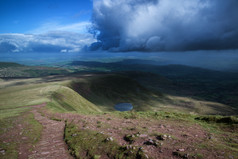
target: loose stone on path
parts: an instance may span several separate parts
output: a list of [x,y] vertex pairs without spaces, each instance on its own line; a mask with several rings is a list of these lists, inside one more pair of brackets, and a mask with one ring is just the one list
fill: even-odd
[[28,156],[28,158],[33,159],[43,158],[52,159],[73,159],[72,155],[71,157],[67,149],[67,146],[64,141],[63,138],[65,123],[63,122],[51,120],[46,117],[44,117],[36,110],[38,109],[35,109],[31,111],[34,113],[35,117],[36,120],[40,122],[43,126],[43,128],[40,141],[36,144],[34,150],[33,148],[32,154]]

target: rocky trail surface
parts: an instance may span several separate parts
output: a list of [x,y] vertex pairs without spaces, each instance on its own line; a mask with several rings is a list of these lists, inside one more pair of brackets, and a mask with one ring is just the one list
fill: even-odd
[[32,106],[34,109],[31,111],[34,115],[36,120],[41,123],[43,127],[43,131],[42,131],[40,140],[39,141],[35,146],[33,150],[31,155],[28,156],[28,158],[33,159],[41,159],[45,158],[50,159],[69,159],[73,158],[69,153],[67,149],[67,146],[64,141],[63,138],[65,123],[62,121],[58,121],[52,120],[44,116],[38,111],[39,109],[40,108],[45,106],[45,104],[37,106]]
[[[45,104],[28,106],[32,108],[29,112],[24,113],[15,120],[15,126],[3,129],[6,133],[0,135],[0,139],[6,144],[13,142],[17,142],[18,149],[18,153],[17,157],[10,157],[12,158],[27,159],[69,159],[73,158],[70,153],[77,157],[74,153],[76,149],[80,149],[78,154],[80,158],[98,158],[102,159],[115,158],[116,154],[113,154],[113,150],[135,151],[140,150],[146,158],[171,158],[175,159],[180,158],[194,159],[207,158],[211,159],[224,158],[228,158],[235,159],[237,155],[237,150],[232,147],[228,149],[228,141],[232,143],[236,146],[237,140],[237,127],[228,125],[220,125],[214,124],[210,125],[192,120],[186,120],[181,118],[169,116],[167,113],[163,119],[162,115],[157,118],[153,118],[153,114],[148,118],[143,118],[139,116],[133,116],[133,112],[128,117],[128,113],[119,115],[107,113],[97,114],[56,113],[45,109]],[[25,130],[30,130],[27,124],[30,120],[24,120],[25,116],[31,114],[34,122],[36,120],[39,125],[42,125],[41,134],[35,142],[31,142],[31,138],[25,134]],[[0,157],[8,154],[8,150],[0,146]],[[207,127],[203,126],[210,126],[218,127],[215,130],[220,133],[214,133]],[[112,144],[117,145],[116,149],[109,149]],[[222,126],[222,131],[218,126]],[[71,138],[73,142],[68,142]],[[67,143],[70,148],[68,151]]]

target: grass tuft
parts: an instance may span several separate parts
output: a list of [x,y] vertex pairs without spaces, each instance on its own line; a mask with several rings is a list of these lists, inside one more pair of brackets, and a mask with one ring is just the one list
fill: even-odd
[[91,130],[80,130],[73,124],[68,124],[67,122],[65,130],[65,140],[67,144],[69,147],[71,154],[77,158],[95,158],[99,157],[99,153],[102,156],[106,156],[110,158],[121,159],[128,158],[126,159],[135,158],[145,159],[146,157],[144,153],[137,147],[120,146],[115,140],[108,136],[104,134]]
[[207,122],[219,123],[232,124],[238,124],[238,117],[234,116],[218,116],[215,115],[211,116],[206,116],[196,117],[195,120],[201,120]]

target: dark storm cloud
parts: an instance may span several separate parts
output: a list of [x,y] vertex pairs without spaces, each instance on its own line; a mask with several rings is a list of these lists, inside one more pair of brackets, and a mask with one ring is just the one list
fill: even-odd
[[238,49],[238,0],[94,0],[92,21],[93,25],[91,31],[97,36],[98,42],[93,44],[91,48],[96,49],[100,48],[102,49],[114,51],[131,51],[135,50],[142,51],[159,51],[163,50],[167,51],[190,50],[228,49]]
[[53,31],[55,32],[50,32],[43,34],[0,34],[0,53],[17,52],[79,52],[81,49],[95,41],[92,35],[67,32],[59,31]]

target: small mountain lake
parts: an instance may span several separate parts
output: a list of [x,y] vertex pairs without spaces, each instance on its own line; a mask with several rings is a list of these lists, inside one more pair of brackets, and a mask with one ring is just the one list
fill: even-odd
[[116,110],[121,111],[129,111],[133,109],[133,105],[130,103],[118,103],[120,104],[116,104],[114,107]]

